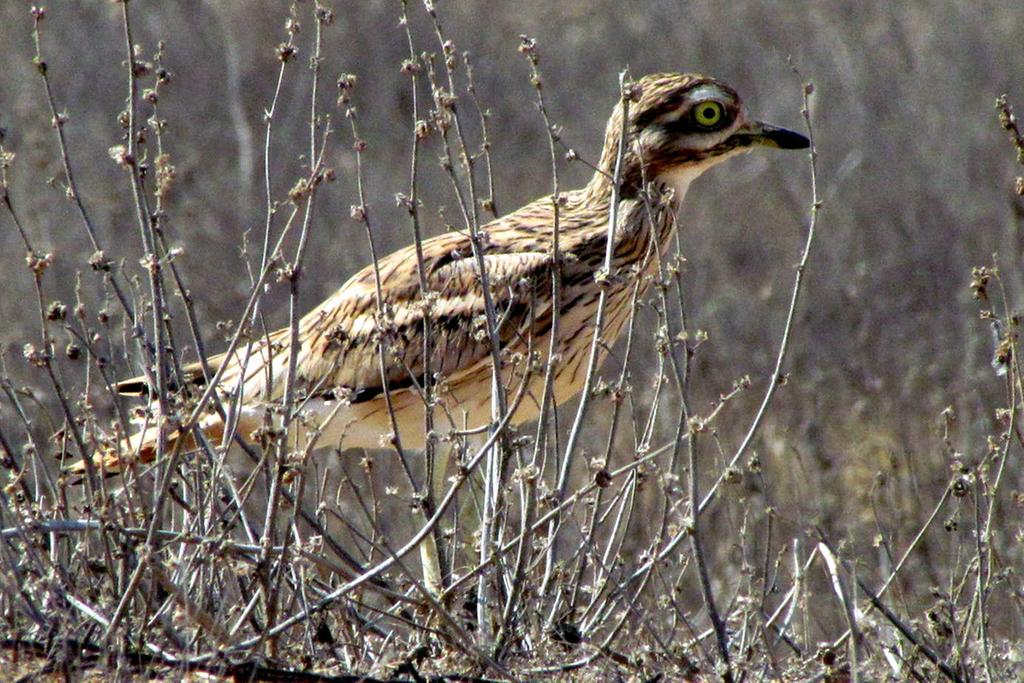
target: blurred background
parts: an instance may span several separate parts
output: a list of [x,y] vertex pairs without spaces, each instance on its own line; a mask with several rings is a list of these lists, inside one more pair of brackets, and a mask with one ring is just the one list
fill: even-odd
[[[971,267],[990,263],[995,252],[1011,298],[1024,295],[1024,204],[1014,194],[1015,156],[998,124],[994,99],[1002,93],[1024,108],[1024,15],[1018,2],[644,2],[438,2],[445,31],[471,56],[478,98],[490,113],[496,207],[501,214],[551,190],[547,142],[525,59],[517,52],[520,33],[538,40],[547,103],[567,145],[594,161],[617,93],[617,72],[701,71],[734,85],[754,116],[801,131],[801,88],[788,60],[815,86],[811,110],[820,157],[820,191],[824,202],[783,386],[755,447],[772,474],[784,521],[819,524],[868,549],[880,515],[906,534],[917,528],[945,486],[954,450],[969,462],[980,458],[1005,386],[992,370],[993,336],[969,290]],[[221,348],[214,324],[236,319],[250,287],[239,250],[246,230],[262,230],[263,113],[273,96],[287,3],[134,2],[136,40],[147,57],[165,40],[164,63],[173,76],[158,105],[168,125],[164,143],[178,174],[168,199],[169,241],[185,249],[180,258],[213,349]],[[802,154],[764,152],[721,165],[693,186],[680,219],[691,325],[710,334],[697,357],[696,394],[700,408],[747,373],[755,383],[723,420],[723,449],[735,449],[771,372],[809,216],[809,170]],[[339,127],[327,155],[339,178],[318,196],[303,296],[308,309],[369,260],[362,228],[348,217],[355,199],[354,160],[347,123],[333,106],[337,74],[355,73],[369,207],[386,251],[411,242],[411,226],[393,196],[407,191],[412,103],[408,77],[398,71],[408,52],[398,2],[363,1],[335,6],[335,24],[326,36],[324,106]],[[107,154],[122,136],[117,116],[124,106],[123,50],[116,5],[98,2],[53,3],[43,25],[43,48],[59,105],[69,117],[66,133],[84,198],[109,253],[140,277],[138,233],[125,175]],[[0,7],[0,115],[8,149],[16,153],[10,193],[37,245],[57,255],[46,286],[53,296],[72,301],[76,274],[82,270],[82,295],[96,302],[103,290],[86,265],[91,249],[61,185],[59,159],[40,80],[35,71],[28,4],[9,2]],[[19,384],[42,382],[21,357],[21,346],[38,337],[38,314],[20,240],[6,215],[0,219],[0,342],[8,347],[6,368]],[[273,145],[274,190],[281,198],[301,171],[308,142],[308,50],[300,54],[283,86]],[[439,167],[436,137],[423,155],[424,222],[431,235],[444,229],[437,207],[457,207]],[[410,7],[417,50],[439,51],[420,6]],[[590,176],[584,164],[560,162],[562,188],[580,186]],[[957,415],[949,446],[941,439],[942,412],[949,405]],[[288,311],[266,307],[271,324],[285,324]],[[884,490],[885,475],[908,474]],[[643,367],[634,372],[637,390],[645,386]],[[270,295],[284,302],[284,286]]]

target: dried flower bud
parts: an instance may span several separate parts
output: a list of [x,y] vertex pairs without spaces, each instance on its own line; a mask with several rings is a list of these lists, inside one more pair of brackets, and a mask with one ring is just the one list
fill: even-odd
[[44,351],[37,350],[33,344],[25,344],[23,348],[23,356],[29,363],[35,367],[42,368],[47,366],[49,361],[48,354]]
[[354,89],[357,83],[357,75],[350,73],[345,73],[340,75],[337,81],[337,86],[339,90],[346,90],[350,91]]
[[88,263],[93,270],[103,272],[108,272],[111,270],[112,260],[106,256],[102,250],[97,250],[89,259]]
[[415,211],[415,206],[411,198],[403,193],[396,193],[395,198],[396,206],[404,208],[412,215]]
[[539,61],[539,54],[536,47],[536,40],[524,34],[519,35],[520,40],[520,44],[518,48],[519,52],[525,55],[533,65],[537,65]]
[[[134,76],[138,78],[146,75],[154,68],[152,63],[139,60],[133,60],[132,65],[132,71]],[[136,46],[136,51],[138,51],[140,47]]]
[[635,102],[639,101],[643,93],[643,88],[639,83],[633,82],[629,82],[624,85],[622,93],[622,100],[630,102]]
[[152,274],[158,273],[160,270],[160,259],[155,254],[146,252],[137,260],[140,266]]
[[972,278],[970,284],[970,288],[975,299],[983,301],[987,299],[987,286],[991,277],[991,273],[989,269],[984,266],[972,268]]
[[1015,125],[1016,121],[1012,109],[1007,100],[1007,96],[1003,94],[996,99],[996,106],[999,111],[999,121],[1002,128],[1007,131],[1011,131]]
[[67,314],[67,306],[61,302],[56,300],[51,303],[46,312],[46,319],[53,322],[64,320]]
[[277,58],[280,62],[285,63],[289,62],[294,57],[298,50],[297,47],[284,43],[280,43],[276,49]]
[[134,159],[125,145],[116,145],[108,148],[108,154],[110,158],[124,168],[131,168],[134,164]]
[[952,484],[951,489],[954,496],[958,498],[962,498],[968,494],[970,490],[970,482],[967,477],[961,476],[956,479]]
[[176,177],[176,167],[170,163],[170,156],[165,153],[158,155],[154,161],[156,168],[156,193],[158,197],[164,197],[170,190]]
[[304,178],[300,178],[289,191],[289,198],[293,203],[297,204],[304,200],[311,190],[310,183]]
[[753,452],[748,460],[747,465],[748,469],[752,472],[757,473],[762,471],[762,465],[760,457],[757,452]]
[[29,252],[26,256],[26,263],[29,268],[37,277],[41,277],[44,272],[53,262],[54,257],[52,253],[47,253],[42,256],[38,256],[33,252]]
[[333,11],[324,7],[317,7],[315,13],[317,20],[324,25],[329,25],[333,23],[334,17]]

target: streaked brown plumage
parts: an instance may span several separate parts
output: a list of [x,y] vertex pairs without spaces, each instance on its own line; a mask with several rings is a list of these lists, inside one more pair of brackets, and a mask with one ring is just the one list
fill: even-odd
[[[423,447],[423,403],[416,387],[422,382],[424,302],[414,247],[408,247],[379,260],[385,317],[378,314],[373,266],[365,267],[300,321],[296,388],[307,427],[291,429],[308,435],[312,427],[323,426],[319,444],[346,447],[377,447],[392,430],[377,353],[383,319],[387,386],[403,445]],[[691,181],[713,165],[757,145],[796,149],[808,146],[804,136],[747,119],[737,94],[723,83],[693,74],[654,74],[641,79],[630,107],[612,268],[604,286],[608,293],[603,341],[610,347],[627,322],[634,285],[652,271],[675,227],[675,213]],[[553,200],[545,196],[481,228],[482,251],[500,323],[502,374],[510,395],[525,391],[511,421],[518,423],[537,417],[544,373],[528,372],[527,351],[545,360],[551,335]],[[430,371],[442,381],[437,389],[442,407],[435,412],[438,432],[486,424],[491,418],[491,348],[483,330],[484,302],[469,235],[454,231],[422,242],[432,324]],[[614,169],[624,113],[620,102],[609,120],[598,170],[586,187],[563,194],[559,211],[559,250],[563,254],[554,399],[560,404],[581,390],[601,285],[594,279],[604,262]],[[289,329],[283,329],[229,356],[210,358],[213,371],[226,364],[218,387],[225,396],[241,390],[239,433],[244,439],[263,424],[267,407],[284,399],[289,353]],[[124,460],[150,461],[155,455],[157,430],[151,426],[126,440],[120,449],[96,457],[107,472],[121,471]],[[118,386],[124,394],[148,394],[144,379],[134,379]],[[218,438],[224,430],[219,417],[212,415],[202,421],[204,431]],[[186,370],[196,385],[206,382],[198,364]],[[647,192],[651,187],[672,192]],[[81,474],[83,462],[72,467]]]

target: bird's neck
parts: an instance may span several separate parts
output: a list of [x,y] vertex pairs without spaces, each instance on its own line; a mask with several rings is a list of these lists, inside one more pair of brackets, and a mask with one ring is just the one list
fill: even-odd
[[584,189],[584,195],[598,203],[605,203],[610,202],[613,194],[615,180],[619,180],[620,196],[631,196],[635,194],[643,187],[643,174],[641,165],[635,155],[629,149],[625,150],[620,161],[616,141],[609,135],[604,147],[600,160],[590,181]]
[[[622,159],[618,174],[619,182],[615,253],[647,255],[651,238],[664,247],[676,223],[675,216],[692,182],[705,168],[680,165],[662,172],[643,167],[631,154],[625,154]],[[587,185],[575,195],[577,201],[588,209],[591,215],[603,218],[598,220],[585,221],[579,227],[580,239],[605,239],[607,232],[607,219],[616,200],[615,183],[615,158],[606,150],[602,162]]]
[[658,182],[673,190],[673,203],[678,207],[684,200],[691,183],[700,176],[704,169],[700,167],[686,166],[680,166],[662,173],[657,176]]
[[[702,167],[680,166],[658,173],[651,177],[644,173],[639,163],[624,159],[618,175],[620,179],[620,199],[635,198],[641,191],[645,182],[659,184],[674,191],[672,202],[676,208],[681,205],[691,184],[706,169]],[[608,164],[602,158],[602,162],[583,191],[584,196],[590,201],[596,204],[609,204],[613,198],[615,172],[614,159]]]
[[643,192],[645,185],[653,183],[662,185],[674,190],[673,204],[677,209],[685,197],[691,183],[706,169],[707,165],[680,164],[667,167],[656,160],[642,161],[632,140],[628,140],[624,150],[619,151],[620,137],[617,121],[614,117],[607,130],[601,156],[592,178],[583,190],[583,194],[589,201],[599,204],[611,203],[617,179],[620,199],[636,198]]

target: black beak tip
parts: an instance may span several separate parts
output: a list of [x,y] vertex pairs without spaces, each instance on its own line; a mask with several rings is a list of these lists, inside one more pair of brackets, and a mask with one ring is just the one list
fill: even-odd
[[765,132],[765,136],[772,144],[781,149],[805,149],[810,147],[810,141],[806,136],[784,128],[775,128]]

